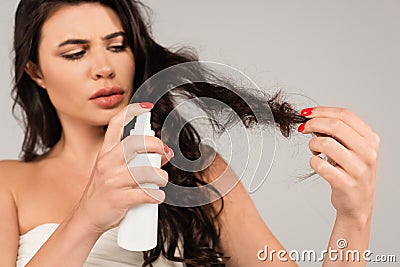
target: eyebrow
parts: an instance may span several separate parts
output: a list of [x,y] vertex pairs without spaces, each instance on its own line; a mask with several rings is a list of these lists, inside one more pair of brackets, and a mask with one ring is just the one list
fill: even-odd
[[[89,40],[83,39],[69,39],[59,44],[58,47],[60,47],[71,44],[88,44],[89,42]],[[116,32],[109,34],[102,38],[103,41],[108,40],[121,36],[125,37],[126,35],[124,32],[120,31],[118,32]]]

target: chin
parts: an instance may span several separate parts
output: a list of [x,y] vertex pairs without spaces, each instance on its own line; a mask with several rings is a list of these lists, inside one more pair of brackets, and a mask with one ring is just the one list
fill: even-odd
[[98,113],[97,112],[98,116],[96,119],[98,125],[101,126],[108,125],[111,119],[119,113],[125,106],[121,106],[113,109],[104,110]]
[[93,126],[104,126],[108,125],[111,119],[115,116],[123,109],[128,105],[124,103],[122,103],[116,107],[107,109],[99,108],[92,109],[88,112],[86,117],[89,124]]

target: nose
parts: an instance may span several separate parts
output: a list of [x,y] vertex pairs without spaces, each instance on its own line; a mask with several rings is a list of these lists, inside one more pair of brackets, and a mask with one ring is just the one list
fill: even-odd
[[115,77],[115,71],[109,59],[108,59],[105,51],[99,51],[94,56],[91,73],[92,79],[96,80],[103,79],[111,79]]

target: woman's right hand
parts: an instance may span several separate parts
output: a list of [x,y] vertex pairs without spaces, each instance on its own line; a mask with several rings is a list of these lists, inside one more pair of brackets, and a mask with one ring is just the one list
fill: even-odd
[[126,163],[133,159],[139,153],[157,153],[162,155],[162,166],[173,157],[173,151],[167,146],[157,137],[139,135],[126,137],[123,141],[120,141],[122,136],[124,119],[128,122],[141,113],[148,112],[152,106],[136,103],[128,106],[122,110],[110,120],[105,136],[102,147],[99,153],[88,184],[84,192],[80,201],[74,211],[74,216],[78,216],[85,224],[89,231],[103,232],[119,224],[124,217],[128,209],[135,205],[145,203],[151,203],[158,204],[163,202],[165,198],[165,194],[162,190],[156,189],[139,188],[138,184],[147,183],[152,183],[164,188],[168,181],[168,176],[167,172],[159,168],[147,166],[128,168]]

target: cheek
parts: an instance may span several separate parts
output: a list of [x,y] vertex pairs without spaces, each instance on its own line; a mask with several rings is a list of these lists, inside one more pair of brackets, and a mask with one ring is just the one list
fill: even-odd
[[[43,74],[45,87],[54,106],[58,107],[60,103],[68,99],[69,101],[73,100],[71,98],[74,96],[82,85],[82,72],[77,65],[69,64],[62,64],[56,61],[52,62],[47,61],[47,65],[42,68],[42,72]],[[81,73],[80,76],[77,74]]]
[[116,64],[116,68],[115,70],[117,75],[116,76],[118,81],[124,83],[122,84],[128,88],[126,89],[133,90],[133,83],[135,75],[135,66],[134,61],[130,57],[127,61],[127,59],[120,63],[122,64]]
[[117,72],[117,76],[119,72],[121,74],[125,77],[129,77],[132,81],[134,78],[135,68],[135,64],[133,55],[132,54],[128,54],[120,63],[121,64],[117,64],[118,67]]

